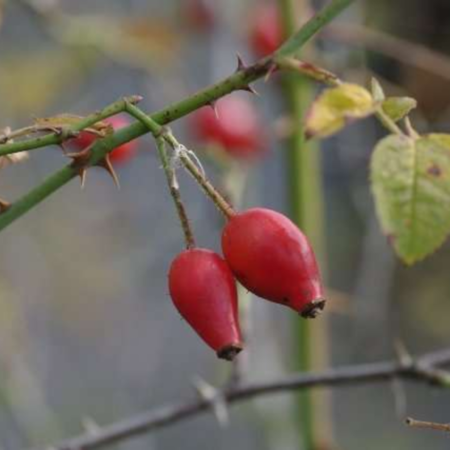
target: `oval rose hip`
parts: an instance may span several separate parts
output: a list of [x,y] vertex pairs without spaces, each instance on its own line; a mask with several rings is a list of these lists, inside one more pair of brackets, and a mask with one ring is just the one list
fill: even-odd
[[184,318],[204,341],[217,352],[217,357],[231,361],[242,349],[241,334],[238,321],[237,293],[235,281],[227,263],[217,254],[207,249],[196,248],[183,251],[172,262],[169,273],[169,288],[171,297],[175,306]]
[[243,286],[255,294],[268,300],[288,306],[297,311],[304,317],[315,317],[325,304],[320,277],[314,253],[306,237],[291,220],[279,213],[268,209],[254,208],[232,216],[222,232],[222,247],[225,258],[234,274]]

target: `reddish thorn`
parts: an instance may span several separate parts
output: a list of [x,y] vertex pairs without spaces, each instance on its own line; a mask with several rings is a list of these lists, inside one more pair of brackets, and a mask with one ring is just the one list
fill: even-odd
[[80,179],[81,189],[84,189],[86,179],[87,169],[84,167],[79,169],[79,175]]
[[62,142],[57,145],[61,148],[61,149],[64,155],[67,156],[68,154],[67,150],[65,146],[65,142],[63,140]]
[[259,94],[252,86],[248,85],[242,88],[241,89],[241,90],[249,92],[252,94],[257,95],[255,96],[260,96]]
[[217,119],[219,120],[219,115],[218,110],[216,106],[217,101],[212,101],[207,104],[212,108]]
[[276,64],[274,63],[272,64],[271,64],[269,68],[264,79],[265,83],[266,81],[267,83],[273,74],[278,68]]
[[238,72],[242,70],[245,70],[247,67],[242,58],[240,54],[238,53],[236,54],[237,58],[237,63],[238,61],[236,72]]
[[106,170],[108,173],[112,178],[116,186],[120,189],[120,186],[118,178],[116,173],[111,162],[109,153],[103,159],[99,161],[96,165]]

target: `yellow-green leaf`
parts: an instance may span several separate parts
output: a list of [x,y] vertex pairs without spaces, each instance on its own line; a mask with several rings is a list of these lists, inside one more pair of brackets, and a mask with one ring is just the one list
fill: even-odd
[[375,198],[377,212],[383,229],[401,260],[409,265],[422,259],[436,250],[445,240],[450,231],[450,135],[438,134],[430,134],[415,140],[405,136],[391,135],[381,140],[376,147],[372,158],[371,169],[372,188]]
[[395,122],[399,121],[409,114],[413,109],[417,107],[417,102],[414,98],[408,97],[389,97],[383,101],[381,105],[383,112],[391,118]]
[[381,85],[376,78],[372,78],[371,81],[371,90],[372,96],[375,102],[382,102],[385,98],[384,90],[383,89]]
[[306,116],[306,125],[305,132],[308,137],[317,137],[321,138],[329,136],[340,130],[348,123],[354,120],[366,117],[374,112],[375,103],[370,92],[359,85],[347,83],[344,83],[336,87],[325,90],[314,102]]

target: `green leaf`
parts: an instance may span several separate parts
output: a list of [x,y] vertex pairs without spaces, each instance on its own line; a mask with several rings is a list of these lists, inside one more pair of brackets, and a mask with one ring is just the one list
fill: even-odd
[[417,107],[417,102],[414,98],[408,97],[389,97],[383,101],[381,105],[383,112],[391,118],[395,122],[399,121],[409,114],[411,110]]
[[381,140],[377,145],[373,154],[371,166],[371,177],[377,212],[383,229],[401,260],[409,265],[419,261],[436,250],[445,240],[450,231],[450,135],[438,134],[431,134],[414,140],[405,136],[391,135]]
[[317,137],[321,138],[329,136],[335,133],[354,120],[366,117],[374,112],[375,104],[370,92],[364,88],[355,84],[343,83],[337,87],[326,89],[315,101],[306,115],[306,125],[305,132],[307,137]]
[[385,98],[384,90],[376,78],[372,78],[371,81],[371,90],[372,96],[375,102],[382,102]]

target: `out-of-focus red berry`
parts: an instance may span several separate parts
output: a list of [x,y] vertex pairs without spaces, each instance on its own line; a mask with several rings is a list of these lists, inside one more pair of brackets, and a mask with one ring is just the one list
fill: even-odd
[[180,313],[197,333],[210,347],[216,351],[219,358],[231,360],[242,350],[241,334],[238,321],[237,293],[235,280],[226,262],[217,254],[209,250],[200,248],[195,248],[181,252],[172,262],[169,273],[169,288],[171,297],[175,306]]
[[[127,162],[135,156],[137,148],[137,141],[133,140],[121,145],[110,152],[110,160],[114,163],[122,164]],[[86,131],[81,131],[79,136],[69,141],[69,144],[81,150],[84,149],[93,143],[99,136],[93,133]],[[131,124],[128,120],[120,116],[113,116],[102,121],[108,123],[116,130]]]
[[183,0],[182,9],[183,17],[190,29],[197,32],[205,32],[203,33],[211,32],[215,26],[216,20],[214,12],[213,0]]
[[261,57],[266,56],[274,52],[282,43],[284,39],[281,19],[276,2],[270,1],[258,6],[255,10],[251,26],[249,39],[251,47],[256,56]]
[[192,114],[191,125],[191,129],[196,138],[206,144],[214,144],[220,147],[230,155],[237,158],[249,159],[261,157],[264,152],[263,135],[263,126],[260,121],[256,110],[250,101],[242,97],[233,96],[229,96],[218,100],[215,106],[217,113],[209,106],[201,108]]

